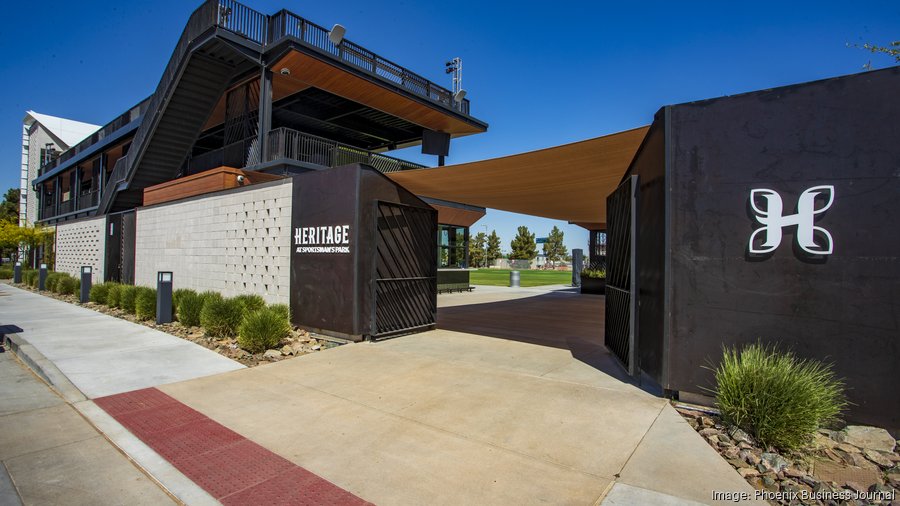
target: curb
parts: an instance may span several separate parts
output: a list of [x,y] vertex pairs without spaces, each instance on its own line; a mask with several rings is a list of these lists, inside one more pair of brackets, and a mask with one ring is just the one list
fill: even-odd
[[77,388],[69,380],[58,368],[39,351],[25,339],[14,333],[2,335],[2,343],[9,346],[10,350],[40,377],[54,388],[68,403],[73,404],[87,400],[86,396]]

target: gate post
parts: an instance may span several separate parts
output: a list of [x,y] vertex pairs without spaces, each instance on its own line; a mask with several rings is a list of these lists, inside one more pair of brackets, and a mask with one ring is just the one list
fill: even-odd
[[581,286],[581,275],[583,264],[583,249],[572,249],[572,286],[577,287]]

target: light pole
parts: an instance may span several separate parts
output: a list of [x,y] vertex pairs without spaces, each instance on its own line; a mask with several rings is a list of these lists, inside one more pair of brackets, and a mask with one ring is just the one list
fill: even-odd
[[488,243],[487,226],[483,224],[482,226],[484,229],[484,248],[483,263],[483,267],[487,268],[487,261],[488,247],[487,245]]

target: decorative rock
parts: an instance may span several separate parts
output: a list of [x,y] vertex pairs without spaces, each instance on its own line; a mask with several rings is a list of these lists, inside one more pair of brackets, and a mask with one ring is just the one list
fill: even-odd
[[815,447],[828,448],[832,448],[837,444],[834,440],[824,435],[818,433],[814,435],[813,443]]
[[293,350],[290,345],[286,345],[282,347],[281,352],[282,355],[288,356],[293,354]]
[[281,351],[272,349],[268,349],[264,354],[263,357],[270,360],[279,358],[282,356]]
[[729,433],[729,436],[737,442],[739,443],[743,442],[744,443],[752,443],[752,439],[746,432],[739,428],[734,427]]
[[765,452],[761,456],[761,461],[764,466],[773,470],[777,473],[782,471],[789,466],[789,462],[778,454]]
[[748,443],[742,442],[738,444],[738,447],[743,450],[747,450],[752,448],[752,445]]
[[[740,457],[741,452],[738,448],[734,446],[730,446],[722,451],[722,456],[729,460],[738,460],[742,457]],[[742,462],[744,460],[740,460]]]
[[886,430],[881,428],[865,426],[848,426],[837,434],[835,440],[844,443],[848,443],[861,448],[881,451],[889,453],[893,451],[896,442]]
[[717,446],[719,442],[719,439],[717,435],[710,435],[706,436],[706,438],[713,446]]
[[736,470],[743,478],[754,477],[759,476],[760,473],[755,469],[747,467],[743,467]]
[[749,464],[748,464],[742,460],[738,459],[727,459],[730,464],[737,470],[743,468],[750,468]]
[[836,443],[833,448],[849,453],[860,453],[860,449],[853,445],[845,443]]
[[722,433],[718,430],[714,428],[705,428],[701,430],[700,429],[699,434],[702,436],[707,437],[711,435],[718,435]]
[[783,472],[786,477],[800,479],[807,474],[795,468],[791,467],[786,467]]
[[312,345],[312,350],[317,351],[321,349],[321,345],[317,344],[313,346]]
[[868,490],[857,483],[852,481],[845,481],[842,485],[842,487],[856,492],[862,494]]
[[893,466],[892,460],[888,458],[884,455],[879,452],[867,449],[863,450],[863,454],[867,459],[876,464],[885,468],[889,468]]
[[701,416],[699,419],[701,426],[706,427],[713,427],[714,425],[714,421],[710,418],[705,416]]
[[779,486],[775,479],[769,476],[765,476],[762,478],[763,486],[770,491],[779,491]]
[[878,466],[869,462],[861,453],[850,453],[838,451],[836,452],[842,457],[843,461],[849,465],[865,469],[877,470]]
[[754,466],[760,463],[760,457],[751,451],[749,450],[742,450],[740,453],[740,457],[745,461]]

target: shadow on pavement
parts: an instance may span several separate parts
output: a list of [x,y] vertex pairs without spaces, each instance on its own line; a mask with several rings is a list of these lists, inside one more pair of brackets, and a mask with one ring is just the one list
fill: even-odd
[[569,350],[574,358],[623,382],[637,384],[608,351],[603,344],[604,332],[605,297],[601,295],[588,295],[566,290],[551,292],[535,296],[495,302],[487,302],[439,308],[437,314],[437,328]]

